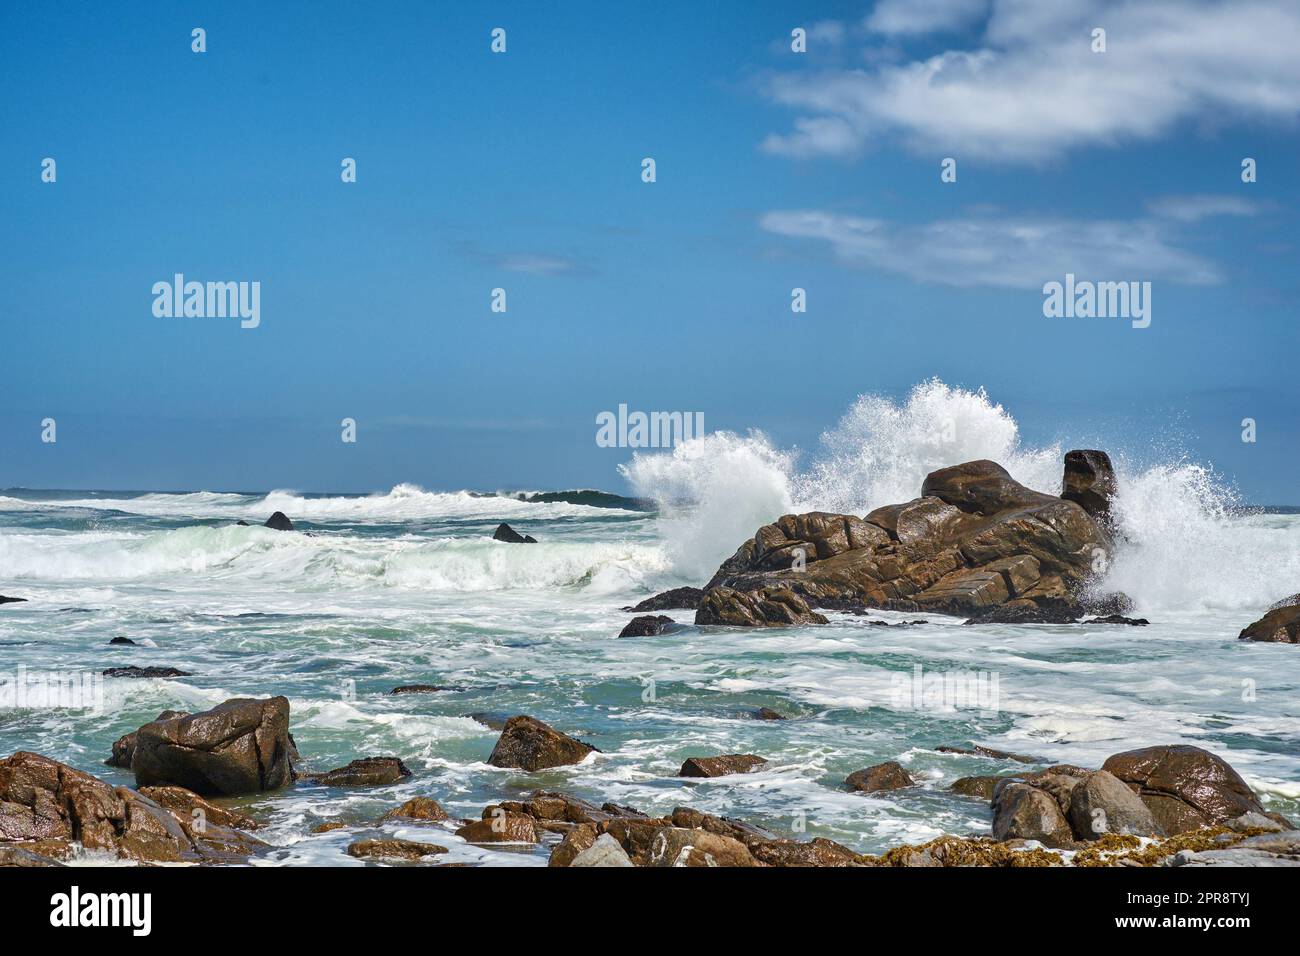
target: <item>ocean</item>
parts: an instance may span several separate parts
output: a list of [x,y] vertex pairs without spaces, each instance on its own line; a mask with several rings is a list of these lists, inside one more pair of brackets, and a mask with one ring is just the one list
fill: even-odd
[[[286,695],[297,745],[308,769],[325,770],[365,755],[398,755],[414,773],[397,786],[343,791],[310,784],[237,801],[270,825],[258,834],[275,847],[254,865],[361,865],[343,850],[385,812],[413,795],[433,796],[455,817],[477,818],[485,805],[547,787],[661,814],[683,805],[756,823],[798,840],[824,836],[866,853],[942,835],[989,832],[988,804],[947,791],[958,776],[1011,771],[1022,765],[934,749],[980,745],[1093,768],[1119,750],[1186,742],[1218,752],[1244,776],[1269,809],[1300,817],[1300,648],[1236,640],[1268,605],[1300,590],[1300,515],[1293,509],[1243,508],[1204,466],[1179,462],[1133,465],[1119,454],[1121,545],[1102,585],[1128,593],[1148,625],[968,625],[939,615],[874,612],[868,617],[830,612],[826,626],[756,631],[695,628],[692,611],[664,611],[682,626],[658,637],[617,638],[632,614],[621,609],[670,586],[701,585],[746,536],[785,511],[818,508],[856,512],[915,497],[927,471],[966,459],[992,457],[1033,488],[1058,492],[1063,449],[1022,447],[1014,420],[982,395],[927,382],[902,403],[862,398],[827,435],[808,466],[758,433],[705,435],[668,452],[634,455],[624,469],[630,496],[599,492],[439,493],[408,484],[371,495],[4,490],[0,495],[0,593],[28,601],[0,606],[0,680],[17,674],[90,673],[127,665],[176,667],[193,676],[143,680],[104,678],[101,709],[0,708],[0,753],[36,751],[125,786],[131,773],[103,765],[114,740],[167,709],[201,710],[232,697]],[[601,749],[581,765],[530,774],[486,765],[498,732],[481,720],[528,713]],[[452,851],[438,862],[545,866],[548,848],[480,849],[429,827],[384,824],[387,835],[440,842]],[[753,752],[769,760],[758,772],[714,781],[676,778],[685,757]],[[845,791],[843,780],[852,771],[894,759],[909,769],[919,786],[870,796]],[[980,701],[899,692],[934,675],[985,680]],[[490,537],[500,521],[537,538],[538,544],[505,544]],[[259,527],[277,509],[295,521],[297,533]],[[418,683],[447,687],[439,692],[392,696],[391,688]],[[336,819],[350,828],[316,835],[313,826]],[[758,707],[772,707],[788,720],[754,720]],[[923,620],[927,624],[885,628],[868,623]]]

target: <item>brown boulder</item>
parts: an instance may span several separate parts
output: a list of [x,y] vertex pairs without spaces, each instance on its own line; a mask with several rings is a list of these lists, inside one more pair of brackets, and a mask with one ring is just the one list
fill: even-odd
[[[127,769],[131,768],[135,748],[136,736],[136,731],[132,731],[118,739],[112,746],[111,756],[105,761],[106,765]],[[188,716],[190,712],[169,710],[165,710],[156,717],[156,721],[166,720],[171,718]]]
[[384,859],[416,860],[429,856],[449,853],[448,847],[400,839],[369,839],[351,843],[345,851],[354,858],[369,859],[373,858]]
[[510,717],[506,723],[487,762],[496,767],[520,769],[533,772],[553,767],[579,763],[590,753],[597,752],[595,747],[556,731],[544,722],[525,715]]
[[413,820],[427,822],[440,822],[449,819],[448,815],[442,807],[432,798],[424,797],[415,797],[384,814],[381,821],[390,821]]
[[157,803],[182,820],[203,820],[208,823],[233,829],[248,830],[258,829],[262,825],[246,814],[219,806],[184,788],[171,786],[140,787],[139,793]]
[[231,699],[203,713],[152,722],[137,730],[132,766],[138,785],[177,785],[203,795],[237,795],[277,789],[292,782],[291,745],[288,731],[289,701],[282,696],[263,700]]
[[997,787],[993,803],[994,815],[992,829],[993,837],[1000,842],[1014,839],[1035,840],[1050,848],[1070,848],[1074,843],[1073,833],[1056,799],[1046,791],[1015,781]]
[[853,772],[845,779],[845,785],[851,790],[862,792],[873,792],[899,789],[913,786],[915,782],[909,773],[899,763],[891,761]]
[[523,843],[534,844],[540,842],[540,836],[537,826],[532,818],[522,814],[509,812],[500,807],[490,806],[484,809],[483,819],[469,822],[456,830],[456,835],[469,843],[476,844],[509,843]]
[[763,865],[781,867],[844,867],[861,865],[863,857],[838,843],[822,838],[817,838],[809,842],[800,842],[781,840],[750,844],[748,848],[753,856]]
[[1165,745],[1128,751],[1108,757],[1102,767],[1131,788],[1143,801],[1164,833],[1170,836],[1204,827],[1223,825],[1247,812],[1264,812],[1253,791],[1226,761],[1203,749],[1184,745]]
[[671,589],[648,598],[634,606],[622,608],[623,610],[638,613],[675,609],[697,609],[705,591],[700,588],[687,586]]
[[740,591],[725,587],[716,587],[707,591],[696,613],[695,621],[696,625],[721,625],[747,627],[782,627],[829,623],[825,617],[811,610],[805,600],[787,587],[767,587],[751,591]]
[[354,760],[345,766],[322,773],[302,775],[302,779],[306,779],[322,785],[337,787],[379,786],[392,784],[412,775],[409,770],[399,758],[386,757],[370,757]]
[[662,634],[675,623],[672,618],[665,615],[645,615],[634,618],[623,628],[618,637],[633,637],[656,636]]
[[548,867],[564,867],[571,866],[574,859],[584,851],[591,848],[595,843],[599,833],[595,824],[582,824],[574,827],[568,831],[560,842],[552,849],[548,863]]
[[1162,835],[1151,811],[1131,789],[1109,772],[1102,769],[1082,779],[1072,790],[1068,814],[1071,825],[1077,837],[1086,840],[1099,839],[1108,834],[1115,834],[1151,837]]
[[658,829],[652,840],[644,865],[652,867],[754,867],[760,865],[743,843],[732,838],[697,829],[688,829],[668,826]]
[[1112,525],[1111,503],[1119,488],[1111,460],[1106,452],[1097,450],[1073,450],[1066,453],[1063,477],[1061,498],[1078,503],[1088,514],[1108,528]]
[[1259,620],[1249,625],[1240,632],[1239,639],[1266,642],[1300,644],[1300,605],[1287,605],[1269,611]]
[[710,778],[751,772],[761,767],[767,763],[766,759],[752,754],[734,754],[708,757],[692,757],[683,762],[678,774],[679,777]]

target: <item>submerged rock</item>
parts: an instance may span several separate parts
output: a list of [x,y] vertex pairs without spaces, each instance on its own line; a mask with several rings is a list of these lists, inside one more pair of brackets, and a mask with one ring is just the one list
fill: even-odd
[[108,642],[110,646],[118,645],[137,646],[137,642],[129,638],[122,636],[118,636],[113,638]]
[[634,618],[625,626],[618,636],[622,637],[631,637],[656,636],[662,634],[675,623],[672,618],[664,615],[647,615]]
[[351,856],[363,859],[385,859],[418,860],[428,856],[444,854],[449,852],[448,848],[443,846],[407,840],[393,839],[370,839],[354,842],[348,846],[346,852]]
[[172,667],[141,667],[131,666],[110,668],[103,670],[103,676],[111,677],[139,679],[154,678],[171,678],[193,676],[190,672],[186,672]]
[[488,806],[484,811],[483,819],[470,822],[456,830],[456,835],[467,842],[474,844],[511,843],[535,844],[540,842],[540,833],[534,820],[527,815],[510,812],[498,807]]
[[787,720],[788,718],[772,708],[766,707],[760,707],[750,712],[750,716],[757,720],[768,721],[778,721]]
[[1282,606],[1269,611],[1259,620],[1249,625],[1240,632],[1239,639],[1266,642],[1300,644],[1300,605],[1292,604]]
[[845,785],[851,790],[867,793],[905,788],[913,786],[915,782],[909,773],[899,763],[891,761],[853,772],[845,779]]
[[363,758],[352,761],[344,767],[333,769],[324,773],[304,774],[300,777],[325,786],[342,787],[375,786],[390,785],[413,775],[402,761],[395,757],[384,756]]
[[277,789],[292,782],[292,745],[288,731],[289,702],[284,696],[265,699],[233,698],[205,712],[150,722],[136,731],[132,767],[138,785],[169,784],[184,787],[202,795],[237,795]]
[[398,695],[441,692],[448,691],[454,691],[455,688],[437,685],[417,684],[411,685],[404,685],[393,688],[389,693],[392,695]]
[[595,747],[556,731],[544,722],[525,715],[517,715],[508,720],[487,762],[496,767],[521,769],[532,772],[553,767],[578,763],[591,753],[597,751]]
[[1023,763],[1042,763],[1041,758],[1028,755],[1011,753],[976,745],[970,748],[964,748],[944,745],[934,747],[935,752],[960,755],[979,756],[993,759],[1008,760]]
[[529,535],[521,535],[505,523],[500,523],[492,536],[494,540],[510,543],[537,543],[535,539]]
[[282,531],[291,531],[295,530],[292,522],[282,511],[277,511],[264,523],[264,527]]
[[27,599],[0,595],[0,605],[11,603],[23,603],[27,602]]
[[732,754],[707,757],[692,757],[684,761],[678,773],[678,777],[709,778],[751,772],[765,765],[768,760],[753,754]]
[[704,594],[704,589],[689,586],[675,588],[660,593],[633,606],[623,608],[623,610],[637,613],[676,609],[697,609]]
[[1082,621],[1085,624],[1107,624],[1137,626],[1148,626],[1150,622],[1144,618],[1139,618],[1135,619],[1116,614],[1089,618]]

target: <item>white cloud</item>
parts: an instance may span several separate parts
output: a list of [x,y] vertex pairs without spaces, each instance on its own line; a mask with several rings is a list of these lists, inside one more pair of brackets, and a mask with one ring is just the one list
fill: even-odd
[[775,235],[824,242],[846,266],[895,273],[918,281],[964,287],[1040,288],[1044,282],[1072,273],[1081,278],[1119,281],[1164,279],[1185,284],[1213,284],[1223,280],[1218,268],[1207,259],[1174,246],[1170,224],[1155,219],[1107,220],[1019,217],[989,211],[931,223],[909,224],[814,210],[770,211],[760,219],[761,228]]
[[1217,195],[1198,194],[1160,197],[1147,203],[1147,209],[1152,215],[1181,222],[1193,223],[1212,216],[1225,215],[1248,216],[1255,215],[1259,210],[1259,204],[1244,198],[1228,195]]
[[889,35],[921,34],[957,30],[981,19],[988,12],[989,0],[880,0],[865,21],[865,27],[873,32]]
[[[770,78],[765,90],[771,99],[800,112],[791,131],[768,136],[762,148],[774,153],[793,156],[852,155],[874,140],[897,139],[912,151],[1014,162],[1039,162],[1075,148],[1155,140],[1183,121],[1295,123],[1300,111],[1300,4],[1293,0],[1152,0],[1139,4],[1094,0],[1044,3],[1039,0],[992,0],[991,14],[977,42],[911,62],[856,69],[781,73]],[[1106,28],[1108,52],[1091,52],[1092,28]],[[907,23],[899,14],[881,21],[896,33]],[[888,14],[894,4],[879,6],[872,19]]]

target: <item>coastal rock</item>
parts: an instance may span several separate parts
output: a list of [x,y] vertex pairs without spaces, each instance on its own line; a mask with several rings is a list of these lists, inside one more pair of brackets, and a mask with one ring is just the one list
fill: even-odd
[[325,786],[342,787],[379,786],[392,784],[412,775],[402,761],[395,757],[384,756],[357,759],[344,766],[323,773],[303,774],[302,778]]
[[802,598],[807,607],[853,610],[872,607],[908,611],[923,610],[968,616],[1015,604],[1014,622],[1051,618],[1075,620],[1084,606],[1082,595],[1098,555],[1109,551],[1108,530],[1077,502],[1034,491],[1019,484],[1000,466],[984,459],[938,470],[927,476],[918,499],[877,509],[863,518],[819,512],[785,516],[759,529],[713,575],[695,621],[743,626],[808,624],[802,605],[799,615],[754,613],[755,596],[776,588]]
[[845,785],[851,790],[862,792],[873,792],[899,789],[913,786],[915,782],[909,773],[899,763],[891,761],[853,772],[845,779]]
[[461,716],[472,720],[492,730],[501,731],[503,730],[511,715],[505,713],[495,712],[473,712]]
[[1033,756],[1006,752],[978,745],[969,748],[965,748],[946,745],[941,745],[934,748],[936,752],[959,755],[979,756],[992,759],[1007,760],[1023,763],[1039,763],[1044,762],[1039,758]]
[[1073,450],[1066,453],[1061,497],[1078,504],[1090,515],[1109,529],[1112,525],[1111,504],[1118,490],[1118,486],[1112,463],[1106,452],[1097,450]]
[[1281,599],[1268,607],[1267,611],[1271,611],[1286,607],[1300,605],[1300,592]]
[[1113,755],[1104,762],[1102,769],[1108,771],[1133,790],[1148,807],[1162,832],[1170,836],[1200,828],[1225,824],[1245,813],[1264,812],[1253,791],[1226,761],[1203,749],[1184,745],[1166,745],[1143,748]]
[[778,839],[776,834],[762,828],[737,819],[721,817],[688,807],[678,807],[664,820],[665,824],[688,829],[701,829],[737,840],[748,846],[758,843],[771,842]]
[[777,586],[750,591],[740,591],[725,587],[716,587],[707,591],[694,619],[697,625],[721,625],[747,627],[781,627],[828,623],[825,617],[811,610],[805,600],[788,588]]
[[672,827],[662,827],[654,834],[644,865],[652,867],[755,867],[760,865],[743,843],[732,838],[701,830]]
[[624,607],[623,610],[635,613],[640,613],[676,609],[686,609],[693,610],[698,608],[704,594],[704,589],[693,587],[679,587],[662,592],[631,607]]
[[390,695],[398,695],[452,691],[456,689],[447,686],[419,684],[397,686],[390,691]]
[[844,867],[861,865],[863,857],[844,846],[824,838],[817,838],[808,842],[780,840],[749,844],[748,848],[757,861],[767,866],[786,867]]
[[1088,618],[1081,622],[1085,624],[1107,624],[1133,626],[1148,626],[1150,622],[1144,618],[1131,618],[1116,614],[1110,615]]
[[108,642],[110,646],[137,646],[137,642],[129,638],[122,636],[116,636]]
[[0,868],[28,868],[61,867],[65,865],[53,857],[43,855],[25,847],[4,844],[0,843]]
[[1024,783],[1011,781],[997,788],[993,804],[994,816],[992,830],[994,839],[1001,841],[1016,839],[1035,840],[1050,848],[1068,848],[1074,845],[1074,835],[1056,799],[1047,792]]
[[1074,832],[1078,838],[1085,840],[1099,839],[1109,833],[1139,836],[1157,836],[1162,834],[1150,810],[1132,790],[1108,771],[1101,770],[1089,775],[1072,788],[1068,817]]
[[772,708],[766,707],[760,707],[750,712],[750,716],[757,720],[768,721],[776,721],[787,720],[788,718]]
[[473,844],[514,843],[537,844],[540,840],[540,835],[536,824],[533,819],[523,814],[509,812],[501,808],[491,806],[484,809],[484,818],[476,821],[471,821],[456,830],[456,835],[467,842]]
[[398,839],[369,839],[351,843],[346,851],[350,856],[363,859],[383,859],[418,860],[428,856],[444,854],[449,852],[448,848],[438,845]]
[[989,801],[993,800],[994,791],[999,782],[1007,777],[996,775],[988,775],[984,776],[970,776],[959,778],[953,782],[949,789],[953,792],[966,796],[976,797]]
[[264,524],[265,527],[275,530],[284,531],[291,531],[295,530],[292,522],[282,511],[276,511]]
[[280,696],[267,699],[233,698],[205,712],[155,721],[138,728],[131,767],[138,785],[177,785],[203,795],[237,795],[277,789],[292,782],[291,743],[288,731],[289,701]]
[[1063,604],[1049,603],[1039,604],[1030,599],[1022,599],[991,607],[983,608],[973,611],[969,619],[962,623],[965,625],[1002,624],[1074,624],[1079,620],[1076,612]]
[[[112,746],[111,756],[105,761],[106,765],[127,769],[131,768],[135,748],[136,732],[132,731],[118,739]],[[154,720],[159,721],[178,717],[188,716],[188,712],[167,710],[160,713]]]
[[240,812],[221,807],[182,787],[168,786],[140,787],[138,792],[166,809],[182,820],[202,820],[206,823],[238,830],[253,830],[261,826],[254,819]]
[[554,767],[579,763],[589,754],[596,751],[595,747],[556,731],[544,722],[525,715],[519,715],[508,719],[487,762],[496,767],[520,769],[531,772]]
[[27,599],[0,595],[0,605],[12,603],[23,603],[27,602]]
[[633,867],[633,863],[619,842],[608,834],[602,834],[596,838],[591,846],[576,854],[570,865],[576,867]]
[[584,851],[592,847],[601,835],[594,824],[582,824],[571,828],[551,851],[547,867],[568,867]]
[[384,814],[381,821],[390,821],[413,820],[424,822],[441,822],[449,819],[448,814],[434,799],[426,797],[417,797],[409,800]]
[[535,539],[529,535],[521,535],[505,523],[500,523],[492,536],[494,540],[510,543],[537,543]]
[[682,765],[678,773],[678,777],[709,778],[751,772],[767,764],[766,758],[751,754],[735,754],[688,758]]
[[625,626],[618,636],[621,638],[626,637],[633,637],[656,636],[662,634],[675,623],[672,618],[664,615],[646,615],[634,618]]
[[1259,620],[1249,625],[1240,632],[1239,639],[1266,642],[1300,644],[1300,605],[1291,604],[1282,606],[1268,612]]
[[105,669],[102,674],[107,677],[140,679],[151,678],[171,678],[193,676],[190,672],[186,672],[172,667],[148,667],[128,666]]
[[1164,866],[1300,867],[1300,830],[1289,830],[1284,832],[1261,834],[1249,837],[1226,849],[1184,850],[1162,861]]

